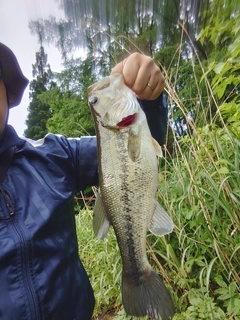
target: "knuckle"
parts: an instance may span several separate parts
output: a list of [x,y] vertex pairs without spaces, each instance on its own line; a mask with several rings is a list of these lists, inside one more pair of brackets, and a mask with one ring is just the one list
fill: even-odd
[[162,84],[166,83],[165,82],[165,78],[161,73],[160,82]]
[[145,63],[146,63],[148,67],[152,67],[156,66],[154,61],[151,57],[147,56],[145,56]]
[[164,85],[165,82],[165,78],[161,72],[159,68],[157,71],[156,69],[155,76],[157,78],[160,85]]
[[138,97],[139,96],[142,94],[143,90],[142,90],[138,87],[133,87],[132,89]]

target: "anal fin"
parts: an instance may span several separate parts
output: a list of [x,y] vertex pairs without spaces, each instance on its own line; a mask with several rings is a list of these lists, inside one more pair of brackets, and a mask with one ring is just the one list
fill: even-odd
[[171,233],[173,230],[174,226],[173,222],[171,218],[167,213],[160,205],[157,201],[156,199],[156,205],[154,213],[149,227],[149,231],[158,236],[162,236]]

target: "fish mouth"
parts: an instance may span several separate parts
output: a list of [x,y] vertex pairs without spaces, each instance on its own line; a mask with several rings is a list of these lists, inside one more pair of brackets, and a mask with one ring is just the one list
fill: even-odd
[[134,114],[127,116],[123,118],[122,119],[118,124],[117,122],[117,126],[120,127],[127,127],[135,123],[137,117],[137,113],[134,113]]

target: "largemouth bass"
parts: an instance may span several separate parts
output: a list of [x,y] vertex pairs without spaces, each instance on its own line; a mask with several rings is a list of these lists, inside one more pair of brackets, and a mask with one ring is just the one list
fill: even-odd
[[152,139],[147,122],[146,117],[139,104],[134,93],[125,85],[121,74],[113,74],[100,80],[88,88],[89,102],[95,125],[98,149],[99,183],[100,191],[97,197],[94,209],[93,228],[95,233],[99,239],[104,239],[111,224],[114,228],[121,255],[123,267],[122,274],[122,300],[126,314],[139,317],[148,315],[157,320],[161,318],[166,320],[174,314],[174,307],[169,293],[161,279],[149,264],[146,253],[146,234],[148,229],[156,235],[161,236],[173,231],[173,222],[156,200],[156,193],[158,185],[158,170],[157,155],[161,156],[161,149],[157,142]]

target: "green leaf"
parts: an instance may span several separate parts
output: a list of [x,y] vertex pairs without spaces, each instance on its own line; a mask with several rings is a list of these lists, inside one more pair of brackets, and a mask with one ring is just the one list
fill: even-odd
[[236,57],[240,54],[240,40],[238,39],[236,39],[235,42],[228,47],[228,51],[232,54],[230,55],[235,58]]
[[217,298],[220,300],[223,300],[221,301],[227,300],[231,298],[231,295],[228,293],[226,293],[221,295]]
[[218,63],[214,68],[215,73],[220,74],[225,65],[225,63],[221,62],[222,63]]
[[229,286],[229,291],[232,297],[235,293],[236,291],[236,284],[233,282],[231,282]]
[[228,168],[226,167],[221,167],[219,170],[220,173],[223,174],[228,174],[229,172]]

